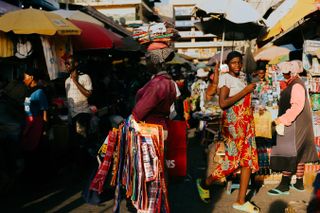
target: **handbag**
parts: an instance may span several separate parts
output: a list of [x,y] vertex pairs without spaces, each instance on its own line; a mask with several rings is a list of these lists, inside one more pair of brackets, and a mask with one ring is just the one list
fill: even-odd
[[[222,161],[225,154],[225,145],[223,141],[221,140],[219,140],[212,143],[208,146],[208,162],[207,173],[207,177],[209,177],[216,169],[219,164],[221,164],[221,160]],[[225,179],[221,179],[221,182],[225,181]]]

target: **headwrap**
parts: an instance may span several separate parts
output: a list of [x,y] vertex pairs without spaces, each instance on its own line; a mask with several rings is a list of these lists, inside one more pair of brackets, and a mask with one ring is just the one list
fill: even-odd
[[172,59],[174,56],[174,50],[171,48],[167,47],[165,48],[159,49],[155,49],[147,52],[146,55],[146,57],[150,59],[153,64],[161,64],[168,61],[172,60]]
[[279,70],[280,68],[281,73],[285,74],[290,72],[292,76],[293,75],[294,76],[298,74],[303,72],[303,66],[302,61],[298,60],[291,60],[293,61],[286,62],[282,62],[278,64]]
[[207,77],[209,73],[210,72],[206,72],[203,68],[201,68],[197,70],[197,72],[196,76],[200,78],[203,77]]

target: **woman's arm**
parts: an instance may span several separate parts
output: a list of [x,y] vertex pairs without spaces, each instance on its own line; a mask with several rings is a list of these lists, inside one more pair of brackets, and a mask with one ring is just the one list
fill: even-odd
[[248,85],[242,90],[238,93],[231,97],[229,97],[229,94],[230,90],[228,87],[224,86],[220,88],[219,100],[219,104],[222,109],[226,109],[230,107],[245,96],[246,95],[251,92],[255,89],[256,85],[255,83],[252,83]]
[[[88,98],[89,97],[91,96],[92,92],[91,90],[87,90],[84,85],[80,84],[79,81],[79,76],[77,72],[78,71],[73,71],[70,76],[72,81],[74,82],[76,86],[83,95]],[[90,77],[88,76],[86,76],[86,84],[89,84],[90,86],[88,87],[91,87],[91,81]]]
[[214,69],[213,80],[212,78],[208,86],[206,93],[206,100],[210,100],[215,94],[217,94],[218,87],[219,73],[219,64],[221,63],[217,63]]
[[275,122],[277,124],[281,123],[287,126],[290,126],[292,123],[294,121],[304,108],[306,95],[305,94],[305,90],[303,86],[299,84],[295,84],[292,88],[291,95],[290,104],[291,102],[291,107],[281,116],[276,119]]

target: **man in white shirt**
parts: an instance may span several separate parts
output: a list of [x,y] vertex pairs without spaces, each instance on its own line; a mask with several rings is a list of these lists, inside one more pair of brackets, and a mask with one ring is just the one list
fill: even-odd
[[90,127],[91,114],[89,106],[88,99],[92,93],[92,85],[91,78],[86,74],[80,73],[78,69],[78,62],[77,58],[73,56],[66,57],[65,64],[66,69],[71,75],[66,79],[65,84],[66,93],[68,102],[69,118],[71,141],[74,145],[82,147],[86,146],[86,143],[88,135],[88,131]]

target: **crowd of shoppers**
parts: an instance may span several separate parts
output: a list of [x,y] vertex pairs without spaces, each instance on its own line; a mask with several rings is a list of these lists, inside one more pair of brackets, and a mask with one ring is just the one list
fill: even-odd
[[[220,163],[207,178],[197,179],[196,183],[200,199],[206,203],[210,203],[210,186],[216,182],[240,170],[240,186],[237,198],[232,207],[235,209],[247,212],[260,212],[259,208],[245,199],[251,175],[259,170],[258,148],[256,143],[252,101],[252,95],[257,86],[262,90],[263,85],[267,85],[265,67],[260,67],[255,78],[251,79],[252,83],[248,83],[241,73],[243,62],[243,55],[235,50],[229,53],[225,62],[228,66],[228,73],[220,73],[220,63],[216,64],[212,72],[200,67],[195,74],[196,81],[188,88],[189,82],[186,82],[183,75],[175,76],[169,74],[166,63],[173,58],[174,52],[170,47],[147,51],[145,70],[150,71],[150,80],[138,90],[136,85],[135,102],[132,106],[132,114],[135,120],[153,124],[159,124],[163,126],[166,138],[167,121],[177,106],[175,102],[181,97],[186,97],[190,95],[192,111],[204,110],[206,103],[214,98],[218,98],[218,104],[223,111],[221,119],[222,124],[221,133],[223,142],[225,146],[225,155]],[[313,140],[312,124],[308,93],[303,81],[297,76],[302,71],[301,62],[293,61],[280,68],[286,82],[286,86],[281,93],[279,103],[279,111],[278,118],[273,121],[277,130],[276,139],[276,145],[272,148],[270,164],[272,170],[282,172],[282,178],[279,186],[269,191],[269,195],[277,195],[288,194],[290,187],[299,191],[304,190],[303,180],[304,170],[304,163],[319,161]],[[77,149],[93,142],[88,138],[93,117],[92,110],[89,106],[90,98],[93,93],[93,84],[90,76],[80,71],[78,57],[69,55],[65,60],[65,65],[68,76],[65,81],[65,90],[68,104],[70,135],[71,142]],[[49,105],[46,93],[39,82],[39,70],[29,68],[25,70],[23,82],[29,88],[29,93],[25,99],[24,106],[26,118],[21,138],[22,151],[29,154],[38,148],[47,126]],[[292,174],[296,174],[296,184],[290,185]],[[184,107],[181,100],[179,108]]]

